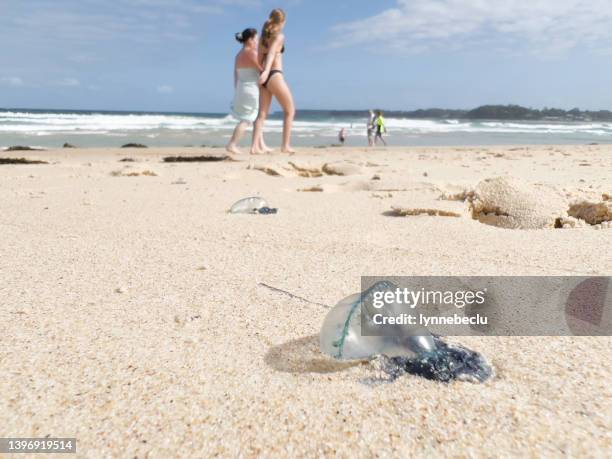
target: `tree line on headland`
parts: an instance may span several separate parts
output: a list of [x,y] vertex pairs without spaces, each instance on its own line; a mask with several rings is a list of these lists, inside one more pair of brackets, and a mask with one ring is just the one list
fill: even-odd
[[[384,110],[385,116],[395,118],[430,119],[455,119],[478,120],[505,120],[528,121],[534,120],[567,121],[612,121],[612,111],[606,110],[593,111],[583,110],[576,108],[569,110],[554,108],[533,109],[517,105],[485,105],[470,110],[433,108],[429,109],[420,109],[412,111],[402,111]],[[298,118],[305,118],[326,116],[359,117],[364,117],[364,110],[298,110]]]

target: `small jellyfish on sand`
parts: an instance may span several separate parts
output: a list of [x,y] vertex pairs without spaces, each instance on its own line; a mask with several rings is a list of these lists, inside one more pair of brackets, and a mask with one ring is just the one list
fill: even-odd
[[[365,292],[352,295],[339,302],[326,316],[320,334],[320,348],[323,353],[340,360],[377,360],[379,367],[393,380],[406,373],[417,375],[433,380],[445,382],[456,380],[483,382],[493,374],[492,368],[480,354],[458,345],[447,344],[441,337],[432,334],[424,327],[417,325],[388,325],[383,336],[367,336],[361,332],[373,323],[373,317],[377,310],[370,309],[371,301],[366,300],[376,292],[396,291],[396,285],[386,280],[375,284]],[[399,313],[402,306],[397,304],[391,304],[387,307]]]
[[277,213],[277,208],[270,208],[266,200],[260,197],[248,197],[238,201],[230,208],[229,212],[234,214],[238,213],[257,214],[273,214]]

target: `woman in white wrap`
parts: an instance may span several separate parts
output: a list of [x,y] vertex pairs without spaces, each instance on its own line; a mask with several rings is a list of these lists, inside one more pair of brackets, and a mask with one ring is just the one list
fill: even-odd
[[[257,117],[259,109],[259,93],[258,80],[262,69],[258,57],[258,38],[256,29],[250,28],[236,34],[236,40],[243,45],[235,60],[234,79],[235,93],[231,108],[232,116],[239,121],[226,148],[228,152],[235,154],[242,153],[238,147],[239,142],[247,128],[252,125]],[[258,138],[258,146],[261,150],[268,151],[263,139],[263,134]]]

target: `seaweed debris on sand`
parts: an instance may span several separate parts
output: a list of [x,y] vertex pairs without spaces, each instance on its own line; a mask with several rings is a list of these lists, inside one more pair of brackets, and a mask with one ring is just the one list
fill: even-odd
[[48,164],[48,162],[40,160],[31,160],[24,158],[0,158],[0,164]]
[[163,162],[173,163],[178,162],[215,162],[226,161],[232,159],[228,156],[224,155],[202,155],[200,156],[169,156],[163,158]]
[[27,146],[18,145],[14,146],[10,146],[3,151],[42,151],[45,149],[39,148],[38,148]]

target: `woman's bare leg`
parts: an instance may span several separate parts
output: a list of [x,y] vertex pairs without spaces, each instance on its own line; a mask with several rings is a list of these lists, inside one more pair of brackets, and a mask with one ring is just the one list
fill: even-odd
[[270,79],[268,85],[268,89],[274,96],[276,98],[283,109],[284,113],[283,134],[281,151],[287,153],[294,153],[290,145],[292,125],[295,115],[295,109],[292,94],[282,74],[275,74]]
[[263,126],[267,117],[272,101],[272,94],[267,89],[260,86],[259,109],[258,116],[254,124],[251,149],[250,150],[250,154],[261,154],[267,152],[267,148],[263,140]]
[[258,146],[258,147],[260,150],[267,154],[271,153],[273,150],[272,148],[268,147],[266,143],[265,142],[263,133],[263,131],[259,137]]
[[[272,152],[274,150],[265,144],[263,128],[259,136],[259,147],[263,152],[267,154]],[[272,95],[267,88],[261,87],[261,89],[264,93],[264,102],[267,104],[266,117],[269,112],[272,101]]]
[[233,132],[233,134],[228,144],[227,143],[226,149],[229,153],[238,154],[242,154],[242,151],[238,148],[238,144],[240,140],[251,123],[247,121],[240,121],[236,126]]
[[274,150],[266,145],[264,138],[263,133],[262,134],[260,137],[260,142],[259,142],[261,150],[262,150],[266,153],[270,153]]

